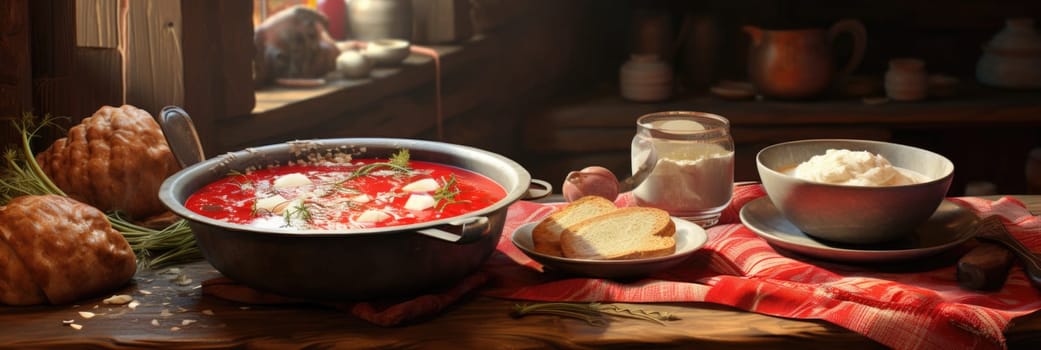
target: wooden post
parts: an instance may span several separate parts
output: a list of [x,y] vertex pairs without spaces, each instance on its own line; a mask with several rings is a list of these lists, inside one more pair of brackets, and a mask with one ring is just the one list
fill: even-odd
[[30,110],[32,105],[30,40],[29,7],[29,0],[0,0],[0,45],[0,76],[0,118],[3,125],[0,130],[4,130],[2,139],[9,140],[8,136],[14,136],[13,131],[9,131],[9,119],[20,117],[22,113]]
[[[254,54],[252,12],[253,4],[251,0],[181,0],[182,17],[188,25],[183,28],[184,101],[182,106],[192,116],[206,152],[211,155],[225,147],[214,124],[221,119],[249,116],[255,104],[252,63]],[[235,130],[224,130],[223,132],[235,132]]]
[[[74,77],[75,67],[75,22],[61,19],[73,17],[75,12],[75,0],[54,0],[52,1],[31,1],[29,5],[32,68],[30,72],[32,79],[32,112],[37,115],[67,116],[72,118],[76,112],[76,103],[72,97],[77,86]],[[49,146],[53,140],[65,136],[62,128],[46,128],[40,136],[36,149],[41,150]],[[70,119],[60,119],[59,125],[66,127],[74,121]]]
[[74,73],[78,88],[74,99],[78,102],[76,109],[76,117],[88,116],[104,105],[118,106],[124,103],[123,57],[120,51],[121,46],[120,23],[123,19],[120,15],[120,0],[78,0],[76,4],[76,56],[77,68]]
[[158,114],[161,108],[167,105],[183,105],[185,85],[183,75],[182,54],[183,50],[181,40],[182,24],[181,1],[149,0],[138,0],[129,3],[128,34],[128,42],[126,48],[126,102],[148,111],[154,116]]

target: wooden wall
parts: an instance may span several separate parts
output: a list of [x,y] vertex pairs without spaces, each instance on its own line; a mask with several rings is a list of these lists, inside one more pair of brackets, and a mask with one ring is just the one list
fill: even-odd
[[32,109],[31,68],[29,17],[28,0],[0,0],[0,63],[0,97],[0,141],[0,147],[5,147],[13,143],[16,137],[16,132],[10,123],[25,111]]
[[[17,136],[8,121],[25,113],[66,117],[63,126],[70,126],[105,105],[133,104],[157,115],[163,106],[180,105],[204,115],[249,114],[255,104],[252,89],[252,2],[248,0],[207,1],[203,0],[50,0],[46,1],[0,0],[0,30],[0,103],[0,147],[10,145]],[[61,134],[59,129],[37,140],[44,147]],[[188,26],[181,19],[186,17],[193,19]]]

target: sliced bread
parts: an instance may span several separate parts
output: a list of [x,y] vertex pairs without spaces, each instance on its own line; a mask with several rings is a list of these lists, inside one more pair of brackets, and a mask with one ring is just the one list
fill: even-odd
[[560,246],[564,257],[570,258],[587,259],[615,260],[657,257],[672,254],[676,248],[675,234],[676,228],[668,213],[661,209],[642,207],[628,207],[617,209],[609,213],[591,218],[567,227],[560,235]]
[[535,251],[544,254],[556,256],[562,256],[560,245],[560,233],[568,226],[590,218],[611,212],[617,209],[614,203],[602,197],[596,196],[586,196],[572,202],[544,219],[532,229],[532,238]]

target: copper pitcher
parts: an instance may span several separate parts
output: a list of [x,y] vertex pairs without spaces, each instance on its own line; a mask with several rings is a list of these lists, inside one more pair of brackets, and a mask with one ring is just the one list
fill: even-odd
[[[787,99],[799,99],[815,97],[830,88],[832,84],[844,80],[860,63],[866,46],[866,29],[860,21],[853,19],[842,19],[828,28],[768,30],[753,26],[744,26],[743,30],[751,36],[751,43],[748,66],[750,78],[760,93],[768,97]],[[835,70],[834,56],[831,46],[838,36],[844,33],[850,33],[853,39],[853,52],[845,66],[839,71]]]

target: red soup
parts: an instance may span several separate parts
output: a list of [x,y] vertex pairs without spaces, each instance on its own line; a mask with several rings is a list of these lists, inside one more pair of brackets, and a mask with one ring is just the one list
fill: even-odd
[[188,209],[214,219],[257,227],[296,230],[344,230],[414,224],[458,216],[487,207],[503,199],[507,193],[501,186],[480,174],[451,166],[421,161],[394,162],[374,159],[358,159],[346,164],[324,165],[286,165],[251,171],[244,174],[233,174],[204,187],[189,197],[185,204]]

